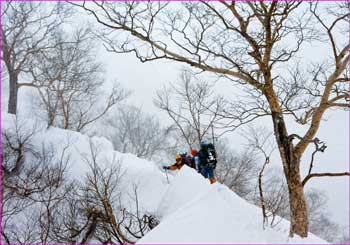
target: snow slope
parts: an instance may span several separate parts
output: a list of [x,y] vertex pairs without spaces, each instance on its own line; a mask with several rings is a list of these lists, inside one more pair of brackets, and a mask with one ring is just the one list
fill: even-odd
[[289,221],[283,220],[279,225],[273,229],[269,228],[263,230],[262,225],[261,210],[257,207],[248,203],[230,190],[225,186],[218,183],[211,185],[193,170],[187,167],[183,167],[179,172],[169,187],[165,194],[159,207],[158,213],[163,216],[160,224],[139,241],[139,244],[154,243],[246,243],[326,243],[326,242],[310,233],[308,239],[301,239],[300,237],[288,238],[289,228]]
[[[54,146],[59,155],[65,146],[69,146],[67,151],[70,156],[70,165],[68,170],[71,178],[82,180],[89,167],[83,159],[90,154],[90,142],[99,150],[98,159],[101,165],[119,164],[123,172],[122,183],[122,189],[125,197],[124,201],[128,201],[128,194],[132,193],[134,185],[138,185],[138,192],[140,204],[140,210],[150,212],[157,215],[160,219],[160,224],[138,242],[144,244],[153,243],[327,243],[311,234],[306,240],[296,237],[292,239],[288,238],[289,222],[284,220],[276,227],[263,230],[262,225],[261,210],[257,207],[248,203],[226,187],[218,183],[210,185],[208,181],[193,170],[185,166],[179,171],[172,172],[169,176],[170,184],[168,184],[166,175],[153,163],[130,154],[124,154],[114,151],[111,143],[104,138],[95,137],[91,138],[76,132],[54,128],[47,128],[28,119],[19,123],[20,129],[26,131],[36,126],[38,130],[31,142],[32,146],[38,149],[43,146]],[[13,130],[15,123],[13,116],[2,113],[2,130]],[[133,200],[129,200],[131,206]]]
[[[83,158],[91,158],[90,143],[98,153],[97,160],[100,167],[114,165],[118,165],[122,174],[120,188],[122,191],[124,204],[132,208],[135,204],[134,200],[129,196],[134,194],[133,186],[137,185],[138,197],[141,204],[140,211],[147,211],[152,213],[157,210],[159,203],[167,188],[167,181],[166,177],[155,164],[144,159],[138,159],[135,155],[121,153],[113,150],[112,143],[102,137],[89,137],[80,133],[53,127],[47,129],[45,125],[37,121],[30,119],[24,120],[20,118],[17,122],[17,127],[20,132],[28,132],[36,127],[36,132],[32,138],[30,143],[34,150],[40,151],[43,146],[47,148],[54,147],[56,156],[60,157],[62,150],[67,147],[66,154],[70,159],[67,171],[69,176],[79,182],[84,181],[85,174],[89,171],[89,165]],[[16,123],[15,117],[6,113],[2,113],[2,131],[14,130]],[[128,205],[124,202],[130,202]]]

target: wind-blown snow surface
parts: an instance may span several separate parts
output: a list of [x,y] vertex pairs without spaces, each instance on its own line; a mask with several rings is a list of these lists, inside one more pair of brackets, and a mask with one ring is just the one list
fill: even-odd
[[311,234],[305,240],[297,236],[293,238],[288,238],[289,228],[289,221],[283,220],[275,229],[267,228],[263,230],[262,225],[261,210],[257,207],[248,203],[226,187],[220,184],[211,185],[193,170],[185,166],[181,169],[167,189],[159,207],[158,214],[162,216],[161,223],[138,242],[141,244],[150,243],[261,243],[326,243],[325,241]]
[[[295,236],[293,239],[288,238],[289,222],[284,220],[276,227],[263,230],[262,225],[261,210],[257,207],[248,203],[226,187],[218,183],[210,185],[208,181],[191,169],[185,166],[180,170],[169,175],[170,184],[168,184],[166,175],[153,163],[130,154],[124,154],[114,151],[111,143],[104,138],[95,137],[91,138],[76,132],[54,128],[46,129],[45,125],[34,125],[39,128],[31,142],[32,146],[38,149],[43,146],[54,146],[58,153],[68,146],[67,152],[70,156],[70,164],[68,171],[71,178],[82,180],[89,168],[84,158],[90,155],[90,142],[99,149],[98,159],[101,164],[107,166],[114,161],[121,166],[123,174],[121,188],[125,197],[133,192],[133,185],[138,185],[138,192],[141,210],[156,214],[160,219],[160,224],[138,242],[142,244],[149,243],[327,243],[311,234],[305,240]],[[14,128],[14,117],[4,113],[2,120],[2,130],[10,130]],[[33,121],[28,120],[19,122],[20,130],[29,130],[34,127]],[[132,207],[132,200],[129,200]]]

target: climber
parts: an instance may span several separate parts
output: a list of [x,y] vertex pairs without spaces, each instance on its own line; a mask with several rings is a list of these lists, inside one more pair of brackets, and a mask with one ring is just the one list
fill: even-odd
[[182,166],[186,163],[183,160],[182,156],[179,154],[177,154],[175,158],[176,161],[175,164],[174,164],[170,166],[163,166],[163,169],[166,170],[177,170],[182,168]]
[[196,169],[198,173],[200,173],[199,162],[198,153],[196,149],[192,149],[191,154],[192,156],[190,157],[191,165],[194,169]]
[[208,143],[204,139],[201,143],[201,148],[199,152],[198,153],[199,164],[200,172],[204,177],[209,179],[211,184],[215,183],[216,181],[214,171],[216,167],[217,160],[216,159],[216,152],[213,144],[212,143]]

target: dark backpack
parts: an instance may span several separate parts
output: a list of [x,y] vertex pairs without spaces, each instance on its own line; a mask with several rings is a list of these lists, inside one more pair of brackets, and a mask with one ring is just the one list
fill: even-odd
[[205,148],[201,149],[200,153],[199,154],[200,161],[200,165],[204,165],[203,166],[207,165],[211,166],[215,168],[216,166],[217,161],[216,158],[216,153],[214,145],[211,143],[209,143]]
[[215,168],[217,161],[216,157],[216,153],[214,145],[211,143],[209,143],[207,147],[207,158],[208,164],[214,167]]

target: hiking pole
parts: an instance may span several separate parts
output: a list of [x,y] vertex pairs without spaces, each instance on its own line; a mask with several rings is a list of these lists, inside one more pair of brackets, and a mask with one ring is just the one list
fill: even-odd
[[166,168],[165,171],[167,179],[168,184],[170,184],[168,177],[167,170]]
[[215,147],[215,141],[214,132],[214,128],[213,124],[211,125],[212,131],[212,139],[214,147]]

